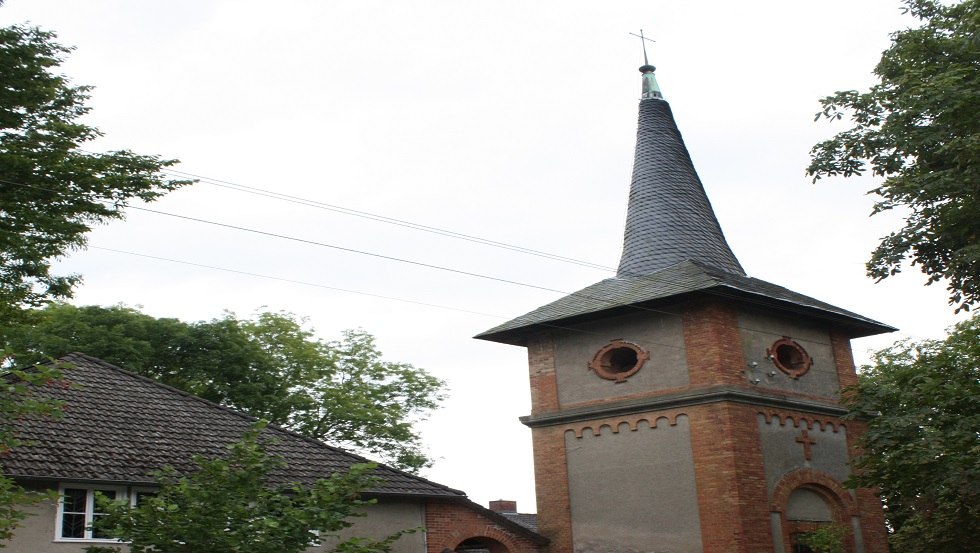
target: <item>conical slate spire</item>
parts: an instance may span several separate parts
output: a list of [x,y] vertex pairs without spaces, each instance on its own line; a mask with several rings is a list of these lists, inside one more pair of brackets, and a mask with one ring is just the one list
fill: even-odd
[[647,275],[686,260],[693,260],[706,265],[741,275],[745,273],[726,241],[675,122],[669,104],[662,98],[658,87],[654,96],[649,84],[656,86],[651,65],[640,67],[644,80],[644,94],[640,102],[637,138],[623,249],[617,276],[623,277]]

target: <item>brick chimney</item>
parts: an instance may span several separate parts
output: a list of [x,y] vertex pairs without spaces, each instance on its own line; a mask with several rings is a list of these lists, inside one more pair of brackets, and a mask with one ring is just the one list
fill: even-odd
[[503,514],[506,513],[517,513],[516,501],[510,500],[493,500],[489,502],[489,509],[497,513]]

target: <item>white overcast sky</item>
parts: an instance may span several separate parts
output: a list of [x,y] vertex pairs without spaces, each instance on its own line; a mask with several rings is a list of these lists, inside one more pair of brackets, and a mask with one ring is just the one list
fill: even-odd
[[[0,25],[31,21],[78,48],[62,68],[77,84],[94,85],[89,121],[106,133],[91,150],[125,149],[177,158],[187,172],[612,266],[618,263],[634,145],[642,57],[637,30],[654,39],[649,56],[730,244],[749,274],[901,328],[902,333],[854,342],[859,363],[868,351],[903,337],[938,337],[955,320],[942,285],[923,287],[925,278],[914,269],[878,285],[863,275],[869,250],[900,221],[895,215],[870,217],[872,179],[810,182],[804,174],[811,145],[844,127],[812,122],[819,98],[840,89],[865,88],[890,32],[913,23],[896,0],[716,1],[428,1],[8,0],[0,10]],[[476,315],[91,249],[63,259],[57,270],[85,275],[75,303],[141,306],[149,315],[209,320],[227,309],[246,316],[261,308],[305,315],[322,338],[335,339],[343,329],[360,327],[374,334],[388,359],[414,363],[449,381],[452,396],[422,429],[436,464],[427,477],[468,492],[473,500],[516,499],[522,511],[534,511],[530,433],[516,418],[530,412],[524,349],[474,340],[470,336],[561,296],[557,294],[132,210],[128,218],[93,231],[91,245],[490,314]],[[154,209],[571,292],[606,277],[609,273],[221,188],[202,182],[156,202]]]

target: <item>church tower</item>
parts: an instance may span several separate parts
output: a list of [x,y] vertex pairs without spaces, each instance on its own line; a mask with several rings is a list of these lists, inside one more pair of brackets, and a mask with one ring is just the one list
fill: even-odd
[[550,553],[660,552],[681,553],[789,553],[809,550],[794,543],[800,533],[832,525],[845,529],[846,552],[888,553],[881,504],[872,490],[845,490],[855,438],[862,430],[860,421],[841,421],[840,389],[857,381],[849,339],[895,330],[889,326],[776,285],[747,276],[726,241],[650,64],[641,67],[642,83],[637,138],[622,256],[617,275],[482,333],[477,338],[527,347],[533,411],[521,421],[532,429],[539,531],[551,539]]

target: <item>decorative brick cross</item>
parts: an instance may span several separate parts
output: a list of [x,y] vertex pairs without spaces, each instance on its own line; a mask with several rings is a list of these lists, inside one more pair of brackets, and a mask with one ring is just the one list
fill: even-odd
[[809,437],[808,430],[804,428],[801,431],[801,436],[795,439],[796,442],[803,445],[804,456],[807,461],[812,459],[812,446],[816,442]]

